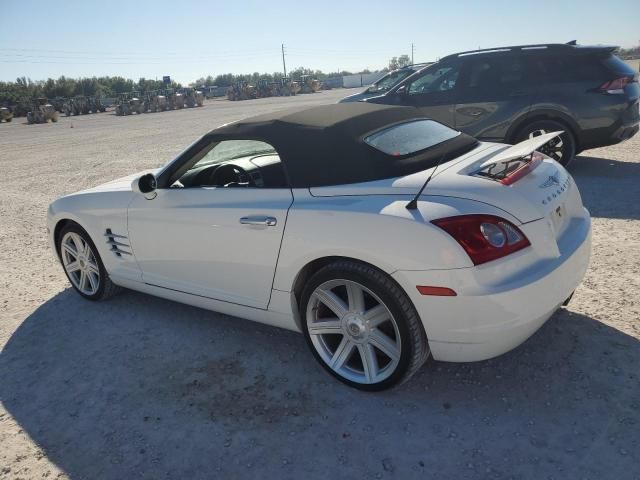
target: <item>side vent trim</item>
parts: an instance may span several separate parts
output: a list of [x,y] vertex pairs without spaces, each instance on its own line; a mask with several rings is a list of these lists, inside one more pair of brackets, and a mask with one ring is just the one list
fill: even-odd
[[113,233],[110,228],[107,228],[104,235],[107,239],[106,243],[110,246],[110,250],[118,257],[122,257],[122,255],[131,255],[131,249],[129,244],[127,243],[128,237],[126,236]]

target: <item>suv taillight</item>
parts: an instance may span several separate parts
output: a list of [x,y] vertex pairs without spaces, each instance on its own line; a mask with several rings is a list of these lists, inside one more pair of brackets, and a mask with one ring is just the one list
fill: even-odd
[[635,81],[634,77],[628,76],[623,76],[606,82],[601,85],[597,88],[601,93],[612,94],[623,94],[625,86]]
[[461,246],[469,256],[475,266],[501,258],[531,245],[529,241],[521,230],[507,220],[496,216],[480,214],[473,214],[442,218],[431,222],[453,237]]

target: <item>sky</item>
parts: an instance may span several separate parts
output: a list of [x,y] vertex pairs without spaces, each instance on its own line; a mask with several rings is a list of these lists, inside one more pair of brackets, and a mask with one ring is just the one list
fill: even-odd
[[640,0],[619,0],[613,3],[591,0],[547,1],[495,0],[473,1],[380,1],[314,0],[280,1],[228,0],[221,2],[183,0],[167,2],[159,0],[93,2],[89,1],[0,0],[0,81],[14,80],[21,75],[36,80],[48,78],[117,75],[136,80],[141,77],[161,79],[166,74],[178,82],[189,83],[199,78],[224,73],[274,72],[283,70],[281,48],[284,43],[287,70],[302,66],[325,71],[376,69],[383,68],[391,57],[410,53],[414,43],[414,62],[429,61],[460,51],[520,44],[578,41],[583,44],[612,44],[630,47],[640,44]]

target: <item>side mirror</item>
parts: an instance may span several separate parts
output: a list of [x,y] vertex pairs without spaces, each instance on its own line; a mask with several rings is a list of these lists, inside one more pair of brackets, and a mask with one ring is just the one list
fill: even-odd
[[134,179],[132,183],[132,190],[138,193],[147,194],[153,192],[157,187],[157,182],[155,177],[153,173],[148,173]]
[[375,85],[372,85],[368,88],[367,88],[366,92],[369,93],[375,93],[379,91],[378,87],[374,84]]
[[394,93],[401,96],[406,94],[408,90],[406,85],[401,85]]

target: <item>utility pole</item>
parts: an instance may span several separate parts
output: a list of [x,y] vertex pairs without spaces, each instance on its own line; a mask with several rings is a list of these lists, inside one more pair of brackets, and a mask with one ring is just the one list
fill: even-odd
[[411,43],[411,63],[414,64],[414,43]]
[[284,44],[281,44],[282,56],[283,68],[284,74],[284,78],[288,77],[287,76],[286,68],[285,57]]

